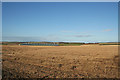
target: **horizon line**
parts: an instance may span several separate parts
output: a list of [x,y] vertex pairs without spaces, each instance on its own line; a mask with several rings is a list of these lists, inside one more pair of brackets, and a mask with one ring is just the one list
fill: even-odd
[[117,42],[115,43],[119,42],[120,42],[120,41],[96,41],[92,42],[91,40],[91,42],[85,41],[0,41],[1,42],[74,42],[78,43],[76,42],[81,43],[103,43],[108,42],[106,43],[113,42]]

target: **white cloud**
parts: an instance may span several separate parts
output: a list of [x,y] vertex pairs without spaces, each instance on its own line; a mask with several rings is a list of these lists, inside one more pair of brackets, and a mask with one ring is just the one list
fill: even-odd
[[107,32],[112,31],[112,29],[111,29],[106,29],[102,31]]
[[74,37],[92,37],[92,35],[74,35]]
[[70,33],[75,31],[64,30],[60,32]]

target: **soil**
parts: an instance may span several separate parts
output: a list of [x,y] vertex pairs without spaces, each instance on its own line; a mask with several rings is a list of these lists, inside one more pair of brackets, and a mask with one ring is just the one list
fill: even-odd
[[15,45],[3,45],[2,48],[2,77],[5,78],[117,78],[119,77],[118,72],[118,45],[91,45],[73,46],[33,46]]

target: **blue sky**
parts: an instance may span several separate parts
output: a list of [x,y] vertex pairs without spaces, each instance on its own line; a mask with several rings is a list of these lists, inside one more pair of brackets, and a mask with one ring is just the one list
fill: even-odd
[[103,42],[110,41],[115,42],[113,41],[118,41],[118,3],[116,2],[3,2],[2,7],[2,21],[3,41],[69,41],[76,42],[74,41],[81,42],[97,42],[101,41]]

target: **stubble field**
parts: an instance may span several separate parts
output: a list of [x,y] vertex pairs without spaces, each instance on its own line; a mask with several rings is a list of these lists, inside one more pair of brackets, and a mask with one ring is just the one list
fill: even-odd
[[3,45],[2,48],[2,55],[3,63],[2,61],[3,78],[118,78],[118,46],[116,45],[91,45],[73,46],[31,46],[7,45]]

